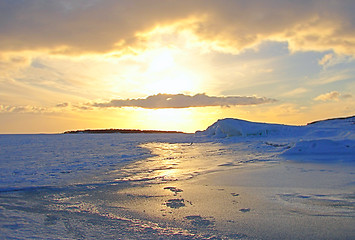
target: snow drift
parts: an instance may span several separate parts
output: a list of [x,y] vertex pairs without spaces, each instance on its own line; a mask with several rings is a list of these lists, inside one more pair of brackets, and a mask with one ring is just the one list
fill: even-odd
[[278,135],[283,136],[296,134],[299,130],[300,131],[298,126],[293,126],[277,124],[272,124],[253,122],[237,119],[228,118],[226,119],[219,120],[204,131],[195,132],[197,136],[212,136],[220,138],[231,137],[235,137],[235,136],[239,137],[262,136],[276,136]]
[[293,147],[283,153],[284,154],[289,154],[287,155],[296,154],[351,154],[355,153],[355,141],[351,140],[341,140],[337,141],[328,139],[316,139],[318,140],[301,141],[297,142]]
[[240,141],[242,138],[255,139],[267,139],[269,144],[273,141],[277,141],[288,142],[290,147],[280,154],[285,156],[290,155],[321,154],[346,154],[354,157],[355,162],[355,116],[352,117],[329,119],[310,123],[304,126],[294,126],[286,125],[251,122],[243,120],[230,118],[219,120],[204,131],[196,132],[196,136],[202,136],[218,138],[227,138],[233,141],[233,139]]

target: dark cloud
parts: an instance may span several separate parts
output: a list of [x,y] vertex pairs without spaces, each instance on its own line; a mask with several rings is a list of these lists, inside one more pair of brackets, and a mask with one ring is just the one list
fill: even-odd
[[59,103],[61,104],[57,104],[56,107],[63,108],[67,107],[68,106],[70,105],[67,103]]
[[342,97],[340,98],[347,99],[354,97],[350,94],[344,94],[340,96]]
[[[0,45],[2,49],[10,50],[25,50],[29,49],[34,50],[49,49],[54,52],[65,53],[100,52],[106,52],[115,49],[123,48],[127,46],[135,45],[139,39],[136,35],[137,32],[147,30],[152,28],[156,25],[169,23],[181,18],[185,18],[189,13],[183,14],[184,5],[177,4],[177,1],[154,1],[120,0],[122,1],[108,0],[101,1],[95,0],[5,0],[0,2]],[[176,14],[172,13],[176,10]]]
[[91,106],[102,108],[111,107],[138,107],[151,109],[164,108],[183,108],[196,107],[219,106],[246,105],[255,105],[259,104],[275,102],[276,100],[268,98],[249,97],[235,96],[219,97],[213,96],[208,96],[205,94],[198,94],[193,96],[189,95],[179,94],[159,94],[155,95],[149,96],[147,98],[139,99],[127,99],[123,100],[119,99],[112,100],[108,102],[102,103],[95,103]]
[[32,106],[17,106],[1,105],[0,103],[0,113],[42,113],[47,111],[47,109],[42,107]]
[[0,4],[0,50],[7,51],[32,50],[47,50],[58,53],[65,53],[78,54],[92,52],[100,53],[114,50],[121,50],[144,43],[144,39],[136,33],[148,31],[157,26],[165,26],[180,21],[194,18],[195,22],[181,26],[190,29],[203,41],[238,50],[258,44],[263,40],[272,40],[288,42],[290,48],[296,50],[322,50],[332,49],[340,53],[355,54],[355,14],[355,1],[347,0],[338,1],[328,0],[257,0],[253,1],[235,0],[130,0],[1,0]]

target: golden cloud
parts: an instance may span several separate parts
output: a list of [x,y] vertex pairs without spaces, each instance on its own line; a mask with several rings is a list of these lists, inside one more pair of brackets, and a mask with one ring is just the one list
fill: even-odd
[[[110,0],[101,1],[95,0],[79,0],[75,1],[67,0],[30,0],[26,1],[12,0],[0,1],[0,51],[37,50],[60,54],[106,53],[112,51],[122,51],[139,46],[144,46],[146,40],[141,33],[147,33],[153,30],[158,26],[176,26],[176,23],[182,22],[176,30],[187,29],[194,33],[200,41],[207,43],[213,50],[226,51],[235,53],[245,48],[253,47],[266,40],[286,41],[292,51],[314,50],[318,51],[333,50],[337,53],[355,55],[355,39],[354,35],[355,21],[353,14],[355,7],[355,1],[341,1],[336,2],[329,0],[298,1],[286,0],[252,1],[222,0],[218,1],[208,0],[172,0],[168,1],[160,0],[122,0],[118,1]],[[187,25],[188,19],[195,19]]]
[[315,98],[314,99],[314,100],[319,101],[338,101],[341,99],[339,98],[346,99],[352,98],[352,95],[350,94],[342,94],[337,91],[333,91],[331,92],[330,92],[323,94],[320,95]]

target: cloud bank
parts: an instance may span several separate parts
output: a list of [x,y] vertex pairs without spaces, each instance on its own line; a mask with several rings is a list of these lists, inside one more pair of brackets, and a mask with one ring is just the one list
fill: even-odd
[[189,95],[179,94],[159,94],[155,95],[149,96],[147,98],[139,99],[127,99],[123,100],[119,99],[115,99],[108,102],[102,103],[98,103],[90,104],[94,107],[102,108],[113,107],[137,107],[150,109],[167,108],[184,108],[197,107],[220,106],[247,105],[254,105],[266,103],[271,103],[277,101],[274,99],[267,98],[232,96],[222,97],[210,96],[203,94],[197,94],[193,96]]
[[177,31],[187,29],[197,36],[201,41],[224,51],[236,51],[255,46],[265,40],[283,41],[288,43],[290,50],[333,50],[338,53],[355,55],[355,1],[347,0],[336,1],[330,0],[257,0],[253,1],[235,0],[168,0],[75,0],[1,0],[0,5],[0,51],[44,50],[55,53],[74,54],[97,53],[109,52],[115,50],[124,50],[144,44],[146,38],[140,33],[148,33],[157,27],[172,26],[178,26]]

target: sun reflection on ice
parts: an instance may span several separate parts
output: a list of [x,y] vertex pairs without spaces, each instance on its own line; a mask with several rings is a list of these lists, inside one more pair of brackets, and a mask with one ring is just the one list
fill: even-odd
[[185,157],[186,149],[189,145],[185,143],[186,144],[156,143],[148,143],[141,146],[142,147],[147,148],[152,152],[153,157],[131,164],[123,169],[129,175],[123,178],[116,179],[121,180],[141,182],[142,181],[147,182],[159,182],[174,181],[183,178],[188,178],[187,176],[183,177],[187,172],[182,170],[181,166],[182,162],[182,158]]
[[124,181],[132,183],[162,183],[166,182],[191,179],[196,176],[208,173],[217,172],[240,167],[251,159],[255,159],[255,154],[251,154],[245,147],[243,143],[237,144],[234,148],[230,146],[226,147],[216,143],[167,143],[151,142],[140,145],[141,147],[149,149],[153,156],[128,165],[124,167],[117,172],[116,181]]

